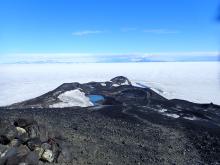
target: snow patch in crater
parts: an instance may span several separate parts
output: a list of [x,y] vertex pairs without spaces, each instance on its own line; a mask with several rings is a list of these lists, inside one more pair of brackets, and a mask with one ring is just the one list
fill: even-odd
[[58,97],[61,102],[53,104],[54,105],[50,105],[50,108],[56,108],[73,107],[73,106],[86,107],[93,106],[93,104],[88,97],[86,97],[84,92],[83,92],[78,89],[74,89],[76,90],[71,90],[63,93],[58,96]]

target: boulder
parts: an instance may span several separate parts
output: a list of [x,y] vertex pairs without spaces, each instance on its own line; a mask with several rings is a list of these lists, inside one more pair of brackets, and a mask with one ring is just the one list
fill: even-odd
[[36,122],[32,119],[28,119],[20,118],[14,121],[14,125],[17,127],[21,127],[24,128],[28,126],[33,124],[34,123]]
[[47,143],[43,143],[41,146],[44,150],[49,149],[53,148],[52,147],[51,145]]
[[7,150],[1,158],[1,163],[3,163],[5,165],[16,165],[21,163],[25,163],[25,159],[28,154],[29,154],[30,150],[24,145],[22,145],[18,147],[13,147]]
[[37,123],[33,124],[32,124],[25,127],[25,131],[26,130],[29,137],[29,138],[33,138],[40,137],[39,126],[38,127]]
[[34,151],[38,146],[38,148],[41,147],[41,143],[40,138],[36,137],[36,138],[29,139],[27,142],[27,145],[31,151]]
[[26,133],[26,130],[24,128],[20,127],[16,127],[17,133],[18,136],[22,136],[21,135]]
[[34,151],[38,156],[38,158],[41,158],[43,153],[44,153],[44,149],[41,147],[36,147]]
[[0,159],[0,164],[9,165],[35,165],[39,164],[39,160],[50,163],[55,162],[57,163],[59,158],[60,163],[66,162],[70,162],[71,158],[71,154],[69,148],[66,147],[67,145],[66,139],[63,138],[62,134],[56,131],[51,128],[47,128],[43,125],[40,125],[35,121],[27,119],[16,119],[13,126],[8,122],[0,122],[0,153],[1,158]]
[[52,163],[54,159],[54,155],[52,151],[52,150],[46,149],[42,155],[41,158],[43,160],[51,163],[51,161]]
[[0,137],[0,143],[2,144],[6,144],[4,145],[11,143],[9,142],[17,136],[17,131],[15,127],[15,126],[12,125],[8,125],[1,134]]
[[40,124],[39,125],[39,130],[40,138],[41,142],[46,142],[47,141],[49,137],[48,128],[47,129],[44,125]]
[[25,133],[21,135],[16,137],[18,139],[23,143],[26,143],[29,139],[28,135],[29,134]]
[[19,139],[14,139],[10,142],[9,146],[12,147],[19,147],[22,143],[23,142]]

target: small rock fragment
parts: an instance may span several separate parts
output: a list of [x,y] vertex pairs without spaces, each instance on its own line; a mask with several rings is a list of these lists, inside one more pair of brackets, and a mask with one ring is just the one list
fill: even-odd
[[18,135],[18,136],[22,136],[21,135],[26,133],[26,130],[25,129],[20,127],[16,127],[16,128]]
[[41,146],[44,150],[49,149],[50,150],[52,146],[51,145],[47,143],[43,143]]
[[8,148],[9,147],[5,145],[1,145],[0,143],[0,157]]
[[9,146],[12,147],[18,147],[21,143],[22,142],[18,139],[14,139],[10,142]]
[[35,151],[38,156],[38,158],[41,158],[43,153],[44,153],[44,149],[40,147],[36,147],[34,151]]
[[46,149],[43,154],[41,158],[46,161],[51,162],[49,163],[53,162],[54,158],[53,152],[50,150]]
[[26,127],[25,128],[27,132],[29,137],[31,138],[40,137],[39,130],[39,128],[37,124],[32,124],[34,125],[30,125]]
[[25,133],[19,136],[17,136],[17,140],[18,139],[23,143],[27,142],[29,139],[28,135],[29,134]]

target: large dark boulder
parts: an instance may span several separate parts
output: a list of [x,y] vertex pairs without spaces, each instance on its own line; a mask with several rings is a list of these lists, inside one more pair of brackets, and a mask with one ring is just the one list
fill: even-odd
[[14,122],[14,125],[17,127],[25,128],[26,127],[35,123],[36,122],[32,119],[24,118],[18,118],[20,119],[16,119]]
[[15,126],[13,125],[8,125],[2,130],[4,131],[1,131],[0,139],[0,143],[2,144],[6,144],[10,143],[12,139],[14,139],[17,135],[17,131]]
[[26,163],[25,160],[30,151],[27,146],[23,145],[21,145],[21,146],[8,149],[7,151],[1,159],[1,163],[3,163],[5,165],[18,165],[20,163]]
[[27,141],[27,145],[31,151],[34,151],[37,147],[41,147],[41,143],[42,143],[40,139],[41,138],[36,137],[34,138],[32,138]]
[[42,124],[38,124],[35,120],[33,120],[18,118],[13,122],[9,122],[2,120],[0,123],[0,130],[1,134],[0,139],[1,144],[0,145],[0,165],[20,165],[18,164],[37,165],[41,160],[41,163],[45,162],[52,163],[58,163],[70,162],[71,158],[71,154],[69,148],[67,148],[68,144],[65,138],[63,138],[61,134],[54,130],[48,128]]
[[25,131],[26,130],[29,137],[31,138],[35,138],[40,137],[40,132],[38,124],[35,122],[34,123],[25,127]]

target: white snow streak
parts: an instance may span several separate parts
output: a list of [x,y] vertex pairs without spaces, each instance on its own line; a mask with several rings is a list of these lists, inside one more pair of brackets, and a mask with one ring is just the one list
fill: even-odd
[[179,118],[180,116],[176,114],[171,114],[165,113],[164,115],[168,116],[169,117],[175,118]]
[[183,117],[184,119],[191,120],[196,120],[200,119],[194,116],[190,117]]

